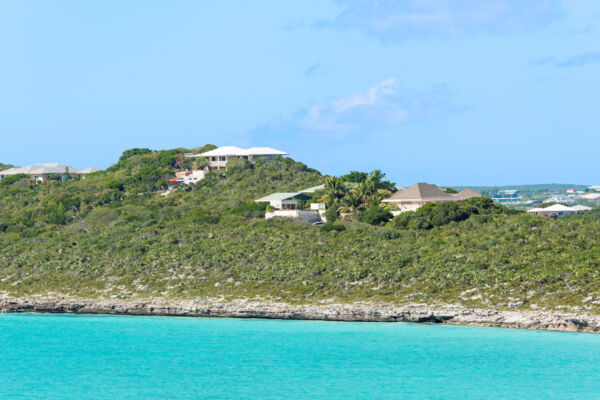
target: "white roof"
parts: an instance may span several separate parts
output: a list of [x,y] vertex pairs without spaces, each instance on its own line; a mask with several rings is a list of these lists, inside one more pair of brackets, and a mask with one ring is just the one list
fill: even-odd
[[80,174],[87,174],[95,172],[101,171],[101,169],[91,166],[91,167],[86,168],[77,172]]
[[224,146],[199,154],[189,155],[195,157],[200,156],[204,157],[221,156],[257,156],[280,155],[287,155],[288,153],[275,149],[268,147],[252,147],[248,149],[244,149],[234,146]]
[[287,155],[287,153],[279,150],[268,147],[252,147],[248,149],[247,148],[245,156],[246,155]]
[[38,164],[34,164],[29,166],[17,168],[11,168],[4,171],[0,171],[0,175],[8,175],[25,174],[29,175],[44,174],[50,174],[55,173],[60,174],[65,172],[67,169],[69,173],[79,173],[79,170],[62,164],[56,163],[42,163]]
[[200,154],[202,156],[218,156],[239,155],[246,155],[244,149],[238,147],[232,146],[224,146],[219,148],[208,151]]
[[579,211],[581,210],[574,207],[571,207],[565,206],[561,204],[554,204],[554,205],[544,208],[536,208],[528,210],[528,212],[570,212]]
[[594,208],[583,205],[576,205],[570,208],[580,211],[586,211],[591,210]]

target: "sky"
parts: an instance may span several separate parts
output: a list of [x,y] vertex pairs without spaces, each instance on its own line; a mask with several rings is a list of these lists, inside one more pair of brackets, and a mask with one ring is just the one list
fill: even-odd
[[600,141],[600,3],[596,0],[304,0],[300,1],[92,0],[28,1],[0,0],[0,162],[23,166],[39,162],[59,162],[78,168],[111,166],[124,150],[135,147],[162,149],[207,145],[268,146],[287,151],[291,157],[328,174],[342,175],[350,170],[383,170],[392,181],[404,186],[420,181],[446,185],[500,185],[542,183],[597,184]]

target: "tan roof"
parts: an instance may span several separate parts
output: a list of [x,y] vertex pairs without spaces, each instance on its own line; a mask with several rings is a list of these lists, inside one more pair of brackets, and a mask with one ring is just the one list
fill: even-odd
[[478,197],[482,197],[483,196],[479,193],[469,188],[467,188],[458,193],[453,195],[453,196],[462,200],[466,200],[466,199]]
[[458,199],[443,191],[433,184],[423,183],[418,183],[406,189],[397,191],[388,198],[382,201],[385,202],[420,201],[446,201],[458,200]]

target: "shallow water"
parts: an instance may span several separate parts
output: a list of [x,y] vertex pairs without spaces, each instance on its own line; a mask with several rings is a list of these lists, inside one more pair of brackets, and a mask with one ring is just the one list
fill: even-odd
[[200,398],[418,398],[503,399],[600,398],[600,335],[592,334],[397,323],[355,323],[298,321],[69,315],[0,314],[0,399],[177,399]]

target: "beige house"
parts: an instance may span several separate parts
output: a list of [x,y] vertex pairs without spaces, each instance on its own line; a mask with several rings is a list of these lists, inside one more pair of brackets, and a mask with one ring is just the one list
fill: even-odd
[[467,188],[456,194],[452,194],[452,196],[461,200],[464,200],[477,197],[481,197],[483,196],[479,193],[469,188]]
[[398,191],[382,201],[385,203],[394,204],[400,209],[393,214],[397,214],[408,211],[415,211],[422,206],[428,203],[439,203],[449,201],[460,201],[474,197],[481,197],[480,194],[470,189],[466,189],[457,194],[450,194],[443,191],[434,184],[422,183],[418,183],[410,187]]
[[287,155],[285,152],[267,147],[253,147],[248,149],[244,149],[233,146],[226,146],[198,154],[186,154],[186,157],[203,157],[208,159],[210,167],[218,169],[225,168],[228,161],[232,159],[241,159],[253,162],[256,158],[263,157],[269,157]]

